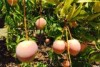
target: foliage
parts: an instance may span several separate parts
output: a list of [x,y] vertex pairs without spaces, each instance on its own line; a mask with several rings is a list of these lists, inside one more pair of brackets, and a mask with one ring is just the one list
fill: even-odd
[[47,65],[40,62],[36,62],[38,63],[35,65],[31,63],[23,63],[22,62],[21,67],[47,67]]
[[[90,66],[89,62],[90,63],[94,63],[92,62],[98,61],[100,62],[97,58],[100,58],[99,54],[100,52],[100,8],[100,2],[98,1],[92,2],[94,1],[89,2],[91,0],[87,0],[88,2],[78,2],[83,0],[75,0],[77,1],[71,0],[42,0],[42,4],[41,6],[39,0],[26,0],[26,13],[27,23],[29,38],[37,41],[38,42],[39,42],[38,38],[34,37],[33,34],[35,33],[37,35],[43,34],[45,39],[47,37],[54,39],[52,40],[58,39],[65,38],[65,34],[62,33],[64,25],[66,24],[70,29],[72,37],[77,39],[81,42],[83,42],[85,41],[90,43],[93,42],[95,42],[95,44],[92,43],[93,45],[93,46],[90,44],[85,51],[81,53],[76,57],[78,60],[83,59],[85,61],[90,61],[85,63],[87,64],[84,65]],[[5,17],[5,24],[8,29],[8,36],[6,41],[7,43],[8,50],[12,52],[13,53],[15,53],[15,49],[17,44],[22,41],[25,40],[24,24],[23,21],[24,16],[23,15],[23,2],[22,0],[18,0],[18,1],[17,5],[13,6],[10,6],[7,2],[7,0],[1,0],[0,3],[0,17]],[[42,16],[46,19],[47,23],[47,26],[41,31],[36,29],[35,22],[40,17],[40,8],[42,5]],[[77,24],[77,26],[73,26],[73,22],[76,22]],[[52,58],[58,59],[56,58],[55,58],[53,54],[51,54]],[[73,63],[73,66],[75,63],[72,58]],[[42,65],[44,67],[42,63],[39,63],[39,65]],[[75,57],[71,57],[73,58]]]

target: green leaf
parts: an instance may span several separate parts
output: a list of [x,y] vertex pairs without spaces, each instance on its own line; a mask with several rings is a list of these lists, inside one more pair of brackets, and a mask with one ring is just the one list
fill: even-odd
[[96,13],[98,14],[93,14],[88,16],[85,20],[90,21],[91,21],[99,16],[100,16],[100,13]]
[[77,8],[73,15],[73,18],[77,16],[80,12],[82,8],[83,4],[84,3],[80,3],[79,7]]
[[2,0],[0,3],[0,11],[2,9],[3,5]]
[[65,0],[64,5],[61,10],[60,13],[60,17],[65,17],[66,14],[68,14],[68,9],[70,8],[71,4],[73,1],[74,0]]
[[93,7],[94,12],[100,12],[100,9],[97,8],[100,8],[100,2],[95,2],[94,6]]
[[20,36],[17,36],[16,43],[19,43],[20,41]]
[[83,2],[95,2],[100,0],[79,0],[76,2],[80,2],[78,3]]
[[49,3],[54,4],[58,4],[59,2],[59,0],[45,0]]
[[67,13],[66,11],[68,11],[69,7],[70,9],[71,3],[74,1],[72,0],[66,0],[63,7],[64,12]]
[[65,17],[65,14],[64,9],[61,9],[60,14],[60,18]]
[[85,36],[86,40],[91,41],[95,40],[95,36],[94,38],[93,35],[92,35],[88,33],[89,34],[85,34]]
[[30,0],[31,3],[34,4],[34,0]]
[[64,2],[60,2],[55,9],[54,13],[57,14],[59,13],[57,12],[61,9]]
[[93,28],[94,27],[95,30],[100,30],[100,23],[91,22],[90,24]]
[[90,53],[89,60],[91,62],[100,62],[100,51],[97,51],[93,52],[91,55]]
[[76,8],[76,4],[73,4],[73,5],[69,12],[67,17],[66,17],[68,21],[71,19],[74,13]]

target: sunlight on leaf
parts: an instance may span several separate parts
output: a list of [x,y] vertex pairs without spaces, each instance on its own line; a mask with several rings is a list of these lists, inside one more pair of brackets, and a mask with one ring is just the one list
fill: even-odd
[[72,0],[66,0],[64,3],[64,5],[61,10],[60,13],[60,17],[65,17],[65,16],[68,12],[69,7],[70,9],[71,3],[74,1]]
[[100,9],[97,8],[100,8],[100,2],[95,2],[94,7],[93,5],[93,10],[96,12],[100,12]]
[[57,0],[45,0],[49,3],[54,4],[58,4],[60,2]]
[[68,21],[71,19],[74,13],[76,8],[76,4],[73,4],[73,5],[69,12],[67,17],[66,17]]
[[100,0],[98,0],[78,0],[78,2],[96,2]]

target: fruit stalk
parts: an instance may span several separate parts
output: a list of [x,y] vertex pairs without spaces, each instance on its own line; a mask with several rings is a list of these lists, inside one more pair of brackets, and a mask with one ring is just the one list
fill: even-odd
[[65,45],[68,45],[68,59],[70,63],[70,67],[72,67],[72,64],[70,54],[69,49],[70,47],[68,43],[68,32],[69,34],[71,39],[72,39],[72,35],[71,34],[68,26],[67,25],[66,20],[64,20],[64,29],[66,32],[66,42],[67,44]]
[[41,18],[42,16],[42,0],[40,0],[40,11],[39,12]]
[[26,8],[25,10],[26,7],[25,0],[23,0],[24,6],[24,23],[25,35],[27,41],[29,39],[28,34],[27,26],[26,19]]
[[72,39],[72,37],[69,27],[67,25],[68,32],[70,36],[70,39]]
[[68,59],[70,63],[70,67],[72,67],[72,64],[70,54],[69,49],[70,47],[68,43],[68,32],[67,34],[68,31],[66,27],[65,31],[66,29],[66,36],[67,44],[65,45],[68,45]]
[[[42,16],[42,0],[40,0],[40,6],[39,4],[40,8],[40,9],[39,13],[41,18]],[[40,29],[40,36],[42,34]],[[41,45],[41,42],[40,43]]]

